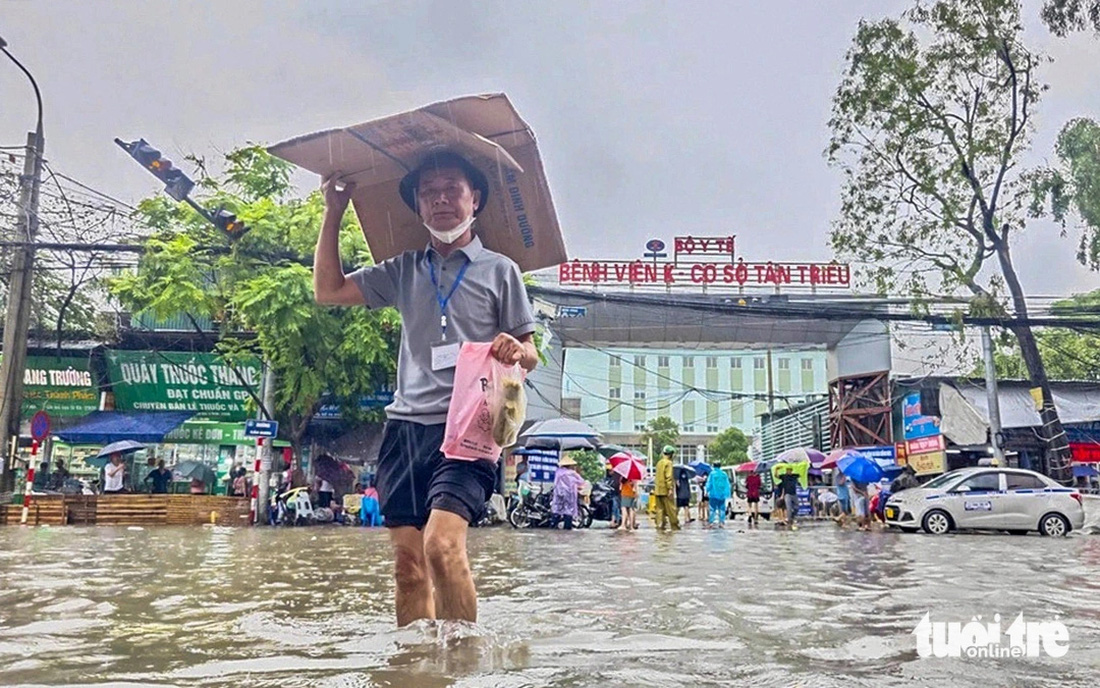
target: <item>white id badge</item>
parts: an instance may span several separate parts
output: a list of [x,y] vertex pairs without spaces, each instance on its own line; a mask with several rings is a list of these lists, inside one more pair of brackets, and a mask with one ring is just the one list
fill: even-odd
[[432,371],[438,371],[453,368],[456,366],[460,348],[460,343],[456,342],[444,342],[433,344],[431,348],[432,356]]

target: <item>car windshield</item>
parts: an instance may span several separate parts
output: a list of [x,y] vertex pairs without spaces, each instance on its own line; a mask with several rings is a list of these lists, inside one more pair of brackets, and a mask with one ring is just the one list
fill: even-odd
[[957,471],[953,471],[939,476],[922,485],[921,487],[931,489],[942,488],[959,479],[963,475]]

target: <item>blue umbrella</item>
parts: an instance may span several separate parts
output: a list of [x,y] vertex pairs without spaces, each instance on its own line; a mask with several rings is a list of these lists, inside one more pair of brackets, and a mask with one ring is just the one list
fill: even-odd
[[904,471],[904,466],[896,466],[882,467],[885,479],[892,481],[898,477]]
[[862,455],[846,455],[837,462],[838,469],[851,480],[862,483],[872,483],[880,481],[884,476],[883,469],[875,462]]
[[698,475],[703,476],[710,475],[708,474],[712,471],[712,467],[704,461],[697,461],[690,464],[689,463],[690,467],[694,469]]

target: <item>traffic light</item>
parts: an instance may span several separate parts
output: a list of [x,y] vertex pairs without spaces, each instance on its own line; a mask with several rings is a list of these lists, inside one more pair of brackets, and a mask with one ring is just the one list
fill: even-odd
[[142,138],[128,143],[116,138],[115,142],[144,167],[165,184],[165,191],[169,196],[178,201],[184,201],[194,186],[194,182],[187,177],[182,171],[174,168],[172,162],[162,156],[161,152],[153,147]]
[[224,209],[219,208],[211,217],[213,223],[231,239],[237,239],[251,229],[242,221],[237,219],[235,214]]
[[127,143],[116,137],[115,142],[152,174],[165,183],[165,192],[175,200],[186,203],[204,218],[216,226],[232,241],[238,239],[250,229],[243,221],[237,219],[235,214],[220,207],[215,210],[206,209],[188,196],[195,184],[180,170],[174,168],[172,162],[162,156],[161,152],[142,139]]

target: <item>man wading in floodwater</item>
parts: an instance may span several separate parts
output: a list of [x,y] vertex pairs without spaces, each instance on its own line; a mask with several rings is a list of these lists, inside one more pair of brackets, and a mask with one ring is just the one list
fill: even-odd
[[465,159],[451,152],[432,153],[393,190],[420,216],[432,237],[425,250],[409,251],[377,265],[344,276],[338,250],[339,227],[350,198],[350,189],[339,190],[333,178],[322,184],[326,208],[315,256],[314,283],[316,301],[323,304],[398,308],[403,320],[394,402],[386,410],[388,419],[379,456],[377,486],[381,508],[394,550],[397,622],[400,627],[418,619],[431,618],[477,621],[477,597],[466,553],[467,526],[482,510],[495,482],[497,456],[477,461],[448,460],[440,451],[453,386],[455,361],[460,342],[492,342],[493,355],[504,363],[519,363],[529,371],[536,367],[537,355],[533,342],[534,320],[518,266],[510,259],[485,248],[470,228],[475,216],[484,207],[489,190],[485,175]]

